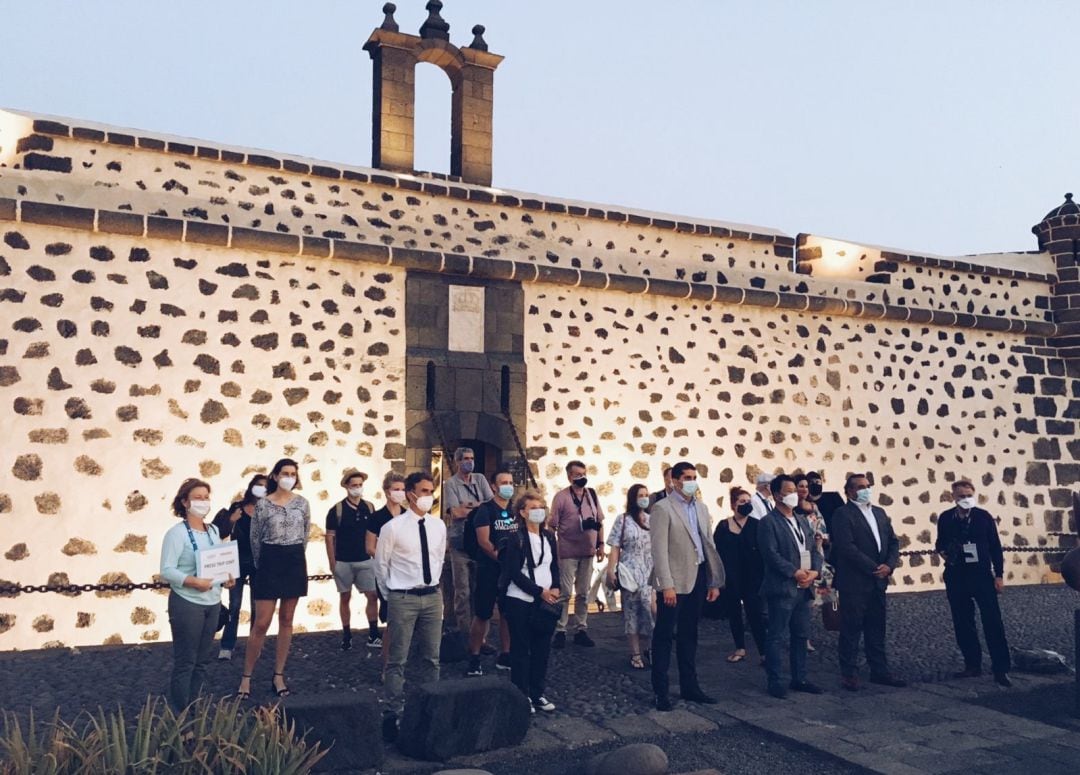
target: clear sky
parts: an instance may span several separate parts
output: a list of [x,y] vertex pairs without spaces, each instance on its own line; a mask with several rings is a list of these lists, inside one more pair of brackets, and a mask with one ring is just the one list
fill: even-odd
[[[495,77],[495,186],[810,233],[920,251],[961,253],[1035,249],[1030,227],[1080,183],[1076,151],[1080,112],[1075,77],[1079,4],[1046,0],[937,0],[932,2],[657,0],[444,0],[453,43],[468,45],[473,23],[485,23],[490,50],[507,57]],[[381,0],[205,0],[185,2],[34,0],[0,5],[0,105],[361,165],[370,165],[371,64],[362,44],[382,19]],[[448,171],[449,83],[433,65],[418,68],[417,167]],[[416,32],[425,17],[424,0],[398,0],[397,20],[404,31]]]

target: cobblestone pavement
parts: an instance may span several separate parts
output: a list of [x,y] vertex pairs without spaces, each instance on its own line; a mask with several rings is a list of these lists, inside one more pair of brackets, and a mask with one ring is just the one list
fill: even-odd
[[[809,657],[810,678],[828,689],[826,695],[778,701],[764,694],[764,676],[752,647],[748,660],[732,665],[723,661],[732,648],[727,622],[704,621],[698,663],[704,688],[722,701],[711,707],[677,702],[674,713],[651,712],[648,672],[631,670],[623,641],[621,614],[590,615],[590,630],[597,648],[569,647],[552,655],[548,695],[559,707],[556,713],[537,718],[523,746],[453,762],[457,766],[481,766],[494,772],[572,772],[594,752],[630,741],[657,741],[672,757],[673,772],[711,767],[733,773],[794,771],[851,772],[864,768],[891,773],[965,771],[1076,773],[1080,754],[1080,722],[1069,719],[1067,706],[1057,715],[1046,704],[1071,695],[1062,687],[1072,678],[1014,675],[1015,688],[1003,691],[987,678],[962,681],[942,680],[960,666],[943,593],[890,594],[889,639],[893,671],[918,683],[903,691],[871,687],[854,694],[839,691],[835,634],[821,631],[819,616],[814,618],[816,652]],[[159,644],[0,654],[0,706],[21,714],[50,715],[58,706],[67,718],[99,705],[136,709],[148,693],[162,691],[169,666],[169,646]],[[353,651],[340,652],[338,632],[297,635],[287,673],[293,690],[302,693],[341,690],[375,694],[380,664],[379,653],[364,648],[358,636]],[[1072,610],[1080,604],[1080,596],[1064,587],[1033,586],[1007,589],[1003,602],[1007,631],[1013,646],[1051,648],[1072,659]],[[209,679],[215,690],[227,694],[239,680],[244,639],[231,662],[213,663]],[[256,671],[256,699],[269,702],[270,650],[266,651]],[[416,773],[432,771],[432,767],[390,755],[383,770]],[[461,676],[465,663],[444,664],[443,677]]]

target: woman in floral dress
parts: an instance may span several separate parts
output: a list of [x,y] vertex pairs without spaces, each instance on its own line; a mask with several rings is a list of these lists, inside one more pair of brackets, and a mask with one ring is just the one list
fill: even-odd
[[[614,585],[616,573],[625,585],[620,593],[625,629],[630,650],[630,665],[636,669],[644,669],[650,652],[641,650],[641,642],[650,643],[655,623],[655,595],[650,583],[653,568],[647,508],[649,504],[648,490],[644,484],[635,484],[628,490],[626,511],[617,518],[608,535],[607,543],[611,549],[607,573],[609,585]],[[628,580],[636,587],[632,592],[624,588]]]

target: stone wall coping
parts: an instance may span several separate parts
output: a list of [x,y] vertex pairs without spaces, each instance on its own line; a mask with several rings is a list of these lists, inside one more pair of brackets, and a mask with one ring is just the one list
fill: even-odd
[[[989,262],[1002,260],[1006,257],[1038,256],[1047,257],[1047,253],[1039,251],[1028,251],[1011,253],[973,254],[961,256],[943,256],[932,254],[916,254],[899,249],[856,243],[848,243],[855,247],[879,252],[881,260],[908,264],[943,270],[1052,284],[1058,282],[1055,274],[1025,271]],[[814,238],[843,242],[847,241],[820,235],[800,233],[796,241],[798,262],[811,262],[823,257],[819,247],[809,244]],[[985,257],[985,262],[977,260]]]
[[549,197],[531,193],[465,183],[458,177],[436,173],[399,173],[382,169],[340,165],[310,158],[256,149],[205,143],[197,139],[158,134],[65,118],[0,109],[0,114],[7,113],[32,122],[33,133],[37,134],[229,163],[266,170],[275,170],[346,182],[369,183],[469,201],[501,204],[506,206],[630,224],[692,234],[765,243],[794,248],[796,239],[780,231],[767,227],[689,217],[612,205]]
[[1049,322],[971,314],[842,299],[797,292],[773,291],[550,266],[523,261],[387,246],[379,244],[293,234],[127,212],[109,211],[22,199],[0,198],[0,221],[17,222],[105,234],[163,240],[214,247],[315,258],[334,258],[480,279],[544,283],[696,300],[702,302],[754,306],[791,311],[1013,333],[1045,338],[1080,332],[1080,323],[1059,325]]

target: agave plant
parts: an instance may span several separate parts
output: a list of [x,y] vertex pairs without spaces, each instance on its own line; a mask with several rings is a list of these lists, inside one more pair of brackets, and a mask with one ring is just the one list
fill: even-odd
[[149,697],[132,724],[128,724],[121,709],[81,714],[74,722],[64,721],[57,712],[49,722],[38,724],[32,713],[25,728],[16,715],[5,711],[0,739],[0,775],[98,775],[105,772],[138,775],[164,773],[222,773],[245,772],[254,775],[301,775],[309,773],[326,752],[296,734],[295,724],[284,722],[274,708],[242,709],[240,700],[218,700],[200,699],[176,713],[161,698]]

